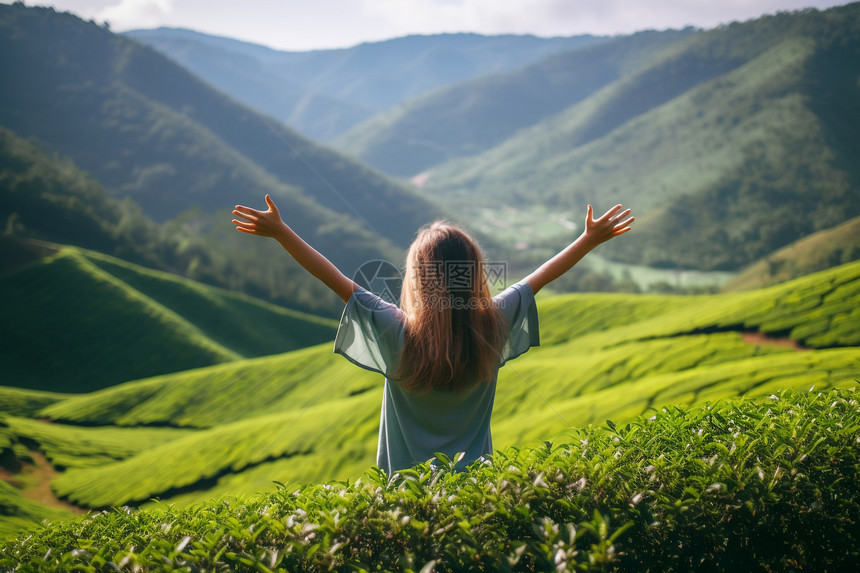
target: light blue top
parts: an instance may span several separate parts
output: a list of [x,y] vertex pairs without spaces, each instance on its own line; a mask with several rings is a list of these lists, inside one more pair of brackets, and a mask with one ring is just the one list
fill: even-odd
[[[460,467],[493,452],[490,425],[498,371],[490,383],[473,384],[460,393],[451,391],[407,392],[391,377],[397,366],[404,339],[405,314],[396,306],[363,289],[358,289],[353,293],[344,310],[334,344],[334,351],[357,365],[385,375],[377,457],[377,465],[391,475],[393,471],[433,458],[438,451],[452,457],[460,452],[466,452]],[[524,281],[509,287],[492,299],[507,320],[510,330],[500,355],[499,366],[539,344],[538,316],[531,287]]]

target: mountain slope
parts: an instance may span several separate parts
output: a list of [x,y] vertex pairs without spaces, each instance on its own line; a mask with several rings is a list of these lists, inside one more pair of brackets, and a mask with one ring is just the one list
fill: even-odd
[[517,70],[483,76],[434,91],[379,114],[338,137],[334,142],[339,148],[393,175],[412,176],[434,165],[450,159],[477,154],[500,143],[520,129],[560,112],[635,69],[675,42],[693,32],[686,31],[645,32],[606,41],[551,56]]
[[205,286],[164,273],[148,270],[96,253],[67,248],[47,258],[0,277],[0,295],[5,302],[0,311],[0,329],[4,343],[0,350],[0,366],[4,373],[4,385],[68,392],[86,392],[128,380],[293,349],[333,338],[334,322],[281,308],[226,291]]
[[[254,241],[227,228],[221,236],[203,235],[192,225],[183,220],[160,224],[153,222],[129,199],[119,200],[109,196],[101,185],[67,158],[47,155],[39,146],[0,127],[0,221],[3,231],[0,235],[0,274],[53,253],[64,244],[100,251],[135,263],[170,272],[209,284],[247,293],[290,307],[335,316],[342,312],[343,302],[285,255],[280,246],[268,241]],[[372,244],[367,244],[364,257],[375,258]],[[353,251],[361,252],[361,245],[353,244]],[[225,212],[222,223],[229,220]]]
[[244,42],[183,30],[161,28],[153,30],[135,30],[125,34],[164,53],[218,88],[246,104],[282,121],[314,139],[327,140],[375,113],[430,90],[476,76],[517,67],[551,53],[598,42],[603,39],[589,36],[566,38],[538,38],[531,36],[482,36],[474,34],[446,34],[430,36],[412,36],[340,49],[303,52],[283,52]]
[[0,77],[9,78],[0,92],[0,123],[23,137],[36,137],[92,174],[112,195],[132,198],[154,219],[164,221],[194,207],[204,214],[227,211],[238,202],[259,202],[265,191],[280,199],[286,213],[302,213],[291,222],[309,239],[345,260],[383,254],[392,242],[405,245],[419,225],[438,210],[434,206],[377,173],[333,151],[318,146],[273,121],[236,103],[156,52],[68,14],[58,14],[51,9],[1,5],[0,10],[0,46],[4,54]]
[[123,34],[164,54],[223,92],[250,107],[279,120],[312,139],[323,140],[366,117],[371,111],[366,107],[332,97],[310,92],[305,82],[277,63],[282,53],[261,46],[179,29],[159,28],[154,30],[133,30]]
[[[579,213],[586,202],[596,202],[599,209],[621,201],[637,212],[637,241],[619,240],[607,246],[608,256],[624,261],[665,267],[722,270],[738,269],[795,240],[860,214],[856,140],[847,135],[860,129],[860,42],[860,3],[821,12],[811,11],[767,17],[698,34],[685,40],[684,49],[612,84],[575,106],[519,134],[477,157],[451,162],[431,171],[427,191],[446,198],[460,209],[476,198],[488,205],[506,204],[527,210],[534,203],[558,213]],[[689,85],[690,74],[698,68],[703,81]]]
[[758,288],[789,280],[834,266],[851,262],[860,258],[860,217],[856,217],[835,227],[814,233],[771,254],[767,258],[752,265],[725,285],[723,291],[728,292]]

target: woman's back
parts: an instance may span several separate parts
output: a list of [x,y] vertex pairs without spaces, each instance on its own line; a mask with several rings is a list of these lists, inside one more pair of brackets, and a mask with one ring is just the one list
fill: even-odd
[[464,451],[463,465],[493,451],[490,426],[498,369],[503,364],[539,344],[538,319],[532,291],[527,283],[519,283],[510,287],[491,300],[506,324],[504,340],[496,354],[496,367],[491,379],[487,381],[470,380],[456,386],[462,390],[428,390],[408,389],[395,379],[405,337],[406,317],[401,309],[362,289],[355,292],[345,308],[333,349],[356,364],[385,376],[377,458],[377,465],[389,473],[432,458],[437,451],[452,457]]

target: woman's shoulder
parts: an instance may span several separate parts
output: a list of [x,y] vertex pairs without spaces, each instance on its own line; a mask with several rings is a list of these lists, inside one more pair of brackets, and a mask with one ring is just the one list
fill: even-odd
[[387,330],[393,328],[402,329],[406,321],[406,315],[397,305],[366,289],[359,287],[353,293],[345,307],[341,322],[347,322],[351,319],[368,325],[376,329],[383,328]]
[[347,304],[348,307],[350,304],[372,312],[383,312],[395,314],[404,314],[398,305],[388,299],[385,295],[381,296],[362,287],[358,287],[353,293]]
[[524,279],[509,286],[492,298],[496,306],[503,309],[506,305],[514,304],[518,305],[522,303],[534,300],[534,294],[529,284]]

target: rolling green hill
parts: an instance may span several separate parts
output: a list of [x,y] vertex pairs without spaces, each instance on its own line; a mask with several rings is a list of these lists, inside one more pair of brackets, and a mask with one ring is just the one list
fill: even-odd
[[223,214],[239,202],[259,203],[267,191],[280,200],[283,213],[302,213],[290,221],[298,231],[345,265],[390,252],[391,244],[406,244],[417,227],[439,210],[431,203],[363,165],[316,144],[217,91],[159,53],[69,14],[17,4],[0,6],[0,45],[4,77],[16,77],[0,91],[0,123],[20,136],[35,137],[88,172],[114,196],[131,198],[150,216],[159,221],[169,220],[190,209],[198,209],[197,224],[213,224],[206,215]]
[[0,311],[0,332],[5,343],[0,348],[0,368],[4,373],[4,385],[67,392],[85,392],[129,380],[249,357],[282,352],[333,338],[335,322],[275,306],[238,294],[203,285],[162,272],[145,269],[105,255],[67,247],[49,257],[0,276],[0,296],[5,301]]
[[449,159],[477,154],[501,143],[520,129],[530,126],[569,107],[623,76],[630,74],[675,42],[693,32],[686,31],[645,32],[604,41],[596,45],[580,46],[575,49],[551,56],[517,70],[485,75],[427,93],[378,114],[338,137],[333,142],[341,149],[388,173],[399,176],[412,176]]
[[340,49],[299,52],[278,51],[262,46],[187,30],[161,28],[153,30],[134,30],[124,34],[167,55],[219,89],[251,107],[280,120],[315,140],[328,140],[376,112],[428,91],[473,77],[521,66],[552,53],[600,42],[602,38],[583,36],[567,38],[539,38],[532,36],[483,36],[475,34],[445,34],[426,36],[412,36]]
[[0,386],[0,415],[6,414],[14,416],[29,417],[34,417],[43,408],[51,404],[67,398],[71,396],[70,394],[59,393],[11,387],[7,386]]
[[[618,241],[608,246],[605,255],[617,260],[660,267],[735,271],[802,237],[860,215],[856,144],[851,135],[860,129],[860,41],[860,3],[826,10],[779,14],[698,33],[678,41],[668,52],[613,82],[568,109],[514,135],[501,144],[477,156],[452,161],[431,170],[424,190],[473,215],[488,233],[504,214],[505,223],[517,229],[516,211],[529,211],[533,204],[554,215],[541,230],[553,225],[563,232],[555,217],[578,220],[587,201],[603,209],[619,201],[634,209],[638,216],[636,241]],[[524,230],[520,241],[533,240]]]
[[775,252],[764,259],[752,265],[725,285],[722,290],[728,292],[758,288],[789,280],[834,266],[851,262],[860,258],[860,217],[856,217],[832,228],[814,233]]
[[[772,287],[738,293],[690,297],[646,295],[568,295],[545,298],[540,303],[542,345],[501,370],[494,411],[493,433],[496,447],[533,444],[609,418],[621,422],[662,405],[688,405],[743,395],[762,396],[784,388],[855,387],[860,366],[860,332],[857,328],[860,291],[860,263],[853,263]],[[287,482],[353,478],[373,462],[381,389],[381,377],[355,367],[337,356],[327,344],[279,355],[229,363],[129,383],[54,402],[38,413],[53,420],[56,434],[68,423],[129,427],[155,425],[196,428],[195,432],[110,464],[88,466],[86,451],[76,455],[73,444],[65,455],[84,459],[53,481],[55,492],[87,507],[143,502],[155,496],[186,504],[213,495],[260,489],[272,480]],[[151,473],[143,469],[159,462],[165,469]]]

